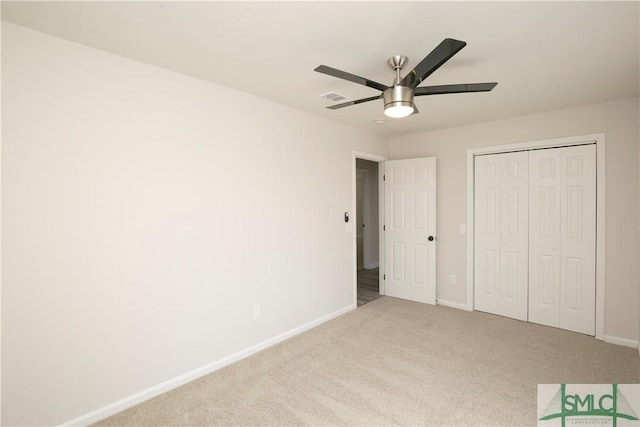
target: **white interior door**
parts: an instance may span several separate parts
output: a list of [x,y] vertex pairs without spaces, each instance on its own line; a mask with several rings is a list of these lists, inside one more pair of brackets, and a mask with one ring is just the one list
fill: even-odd
[[527,321],[528,287],[528,152],[510,153],[478,156],[475,160],[475,249],[474,284],[475,282],[474,306],[478,310]]
[[595,145],[586,145],[535,151],[530,153],[530,191],[531,195],[530,228],[529,321],[562,328],[591,335],[595,335],[595,298],[596,176]]
[[421,158],[417,159],[396,160],[385,162],[385,277],[386,295],[435,305],[436,297],[436,277],[435,273],[436,257],[436,158]]

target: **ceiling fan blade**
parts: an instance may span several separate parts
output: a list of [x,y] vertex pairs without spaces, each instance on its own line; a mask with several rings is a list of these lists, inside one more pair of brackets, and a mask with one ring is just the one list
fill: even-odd
[[319,65],[314,71],[332,76],[346,80],[369,87],[382,91],[388,89],[388,86],[379,83],[356,75],[349,73],[330,67],[323,65]]
[[434,95],[441,94],[461,93],[472,92],[482,92],[491,91],[497,84],[495,81],[490,83],[459,84],[433,86],[419,87],[414,90],[414,96]]
[[370,97],[356,100],[350,101],[336,105],[334,105],[327,107],[326,108],[334,110],[349,106],[358,104],[382,98],[382,94],[378,96]]
[[415,88],[425,79],[464,47],[466,46],[466,42],[448,38],[445,39],[430,53],[408,74],[403,78],[399,85]]

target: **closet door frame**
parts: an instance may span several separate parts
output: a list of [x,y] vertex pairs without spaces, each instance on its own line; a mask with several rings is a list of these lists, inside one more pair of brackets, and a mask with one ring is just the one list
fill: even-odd
[[509,144],[472,148],[467,150],[467,284],[467,293],[466,310],[474,311],[474,225],[475,221],[474,202],[474,172],[475,156],[483,154],[495,154],[508,152],[547,148],[555,148],[589,144],[596,144],[596,288],[595,327],[595,339],[604,340],[605,320],[604,311],[605,301],[605,187],[605,133],[593,134]]

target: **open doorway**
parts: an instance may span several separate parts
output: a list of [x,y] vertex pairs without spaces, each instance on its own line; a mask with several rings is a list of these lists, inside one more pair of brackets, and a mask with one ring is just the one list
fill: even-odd
[[357,305],[361,306],[380,297],[379,256],[379,196],[378,185],[379,181],[378,170],[378,162],[356,158],[356,228],[357,292]]

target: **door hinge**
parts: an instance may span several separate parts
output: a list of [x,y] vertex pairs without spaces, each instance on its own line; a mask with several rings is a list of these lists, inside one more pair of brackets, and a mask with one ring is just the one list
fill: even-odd
[[383,181],[386,181],[386,175],[383,175]]
[[383,274],[383,280],[386,280],[386,274]]
[[383,225],[383,231],[386,231],[386,225]]

